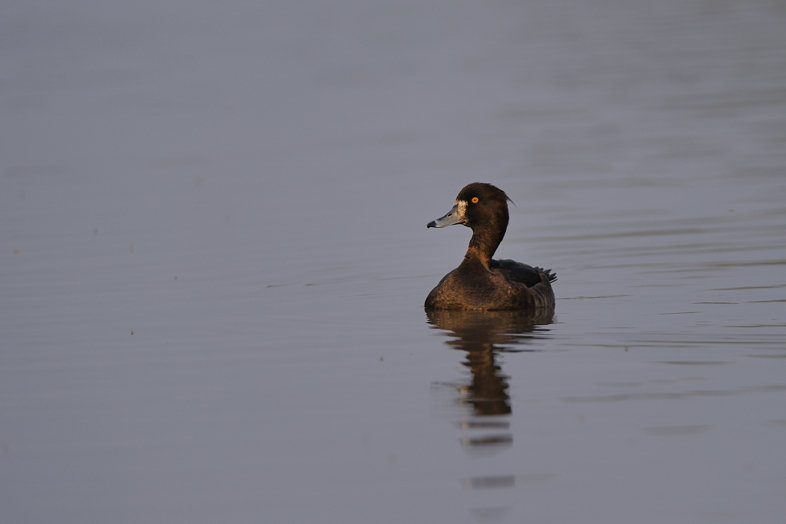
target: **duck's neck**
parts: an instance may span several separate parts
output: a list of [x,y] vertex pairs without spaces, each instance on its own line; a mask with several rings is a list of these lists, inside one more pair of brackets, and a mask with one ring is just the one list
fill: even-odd
[[473,235],[469,243],[468,249],[465,258],[465,262],[478,261],[488,270],[492,258],[496,250],[504,237],[507,226],[507,219],[501,224],[495,224],[494,227],[473,228]]

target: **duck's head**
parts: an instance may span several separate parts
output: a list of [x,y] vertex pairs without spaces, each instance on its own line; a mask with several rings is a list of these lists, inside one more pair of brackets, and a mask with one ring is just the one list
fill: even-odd
[[475,233],[479,229],[488,229],[497,231],[504,235],[509,219],[509,215],[507,203],[510,199],[505,192],[491,184],[475,182],[464,187],[459,193],[452,209],[444,216],[427,224],[427,228],[440,228],[457,224],[461,224],[471,228]]

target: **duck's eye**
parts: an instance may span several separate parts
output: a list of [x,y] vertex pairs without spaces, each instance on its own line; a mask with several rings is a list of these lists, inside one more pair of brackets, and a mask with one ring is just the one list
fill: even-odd
[[478,203],[479,200],[478,197],[472,197],[471,202],[474,204]]

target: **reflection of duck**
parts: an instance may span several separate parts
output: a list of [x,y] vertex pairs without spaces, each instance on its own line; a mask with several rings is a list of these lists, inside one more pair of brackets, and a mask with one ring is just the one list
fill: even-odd
[[544,329],[537,326],[552,323],[553,313],[537,316],[520,310],[506,311],[483,311],[427,310],[427,316],[430,324],[457,337],[445,343],[450,346],[467,352],[467,361],[462,364],[470,369],[472,377],[471,384],[464,389],[466,402],[472,406],[475,415],[482,416],[511,414],[507,380],[496,360],[497,353],[503,351],[525,351],[521,349],[507,347],[524,343],[535,336],[535,332]]
[[553,310],[555,301],[551,283],[556,280],[556,275],[547,270],[522,264],[511,260],[492,260],[492,256],[503,239],[509,222],[508,198],[505,192],[490,184],[472,182],[461,190],[452,209],[444,216],[430,223],[426,226],[439,228],[461,223],[474,231],[466,254],[459,267],[447,274],[429,294],[425,303],[426,309],[483,310],[497,310],[520,309],[532,311],[539,310]]

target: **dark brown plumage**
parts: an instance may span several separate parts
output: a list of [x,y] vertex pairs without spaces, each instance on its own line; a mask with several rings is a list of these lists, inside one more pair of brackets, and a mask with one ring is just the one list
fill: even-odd
[[471,183],[461,190],[451,211],[443,217],[429,223],[427,227],[445,227],[450,225],[461,224],[471,228],[473,232],[466,255],[459,267],[447,274],[429,294],[425,303],[426,309],[493,310],[520,309],[524,310],[553,312],[555,301],[551,283],[556,280],[556,275],[549,270],[533,267],[510,260],[493,260],[492,256],[504,237],[509,221],[508,198],[504,191],[488,183]]

